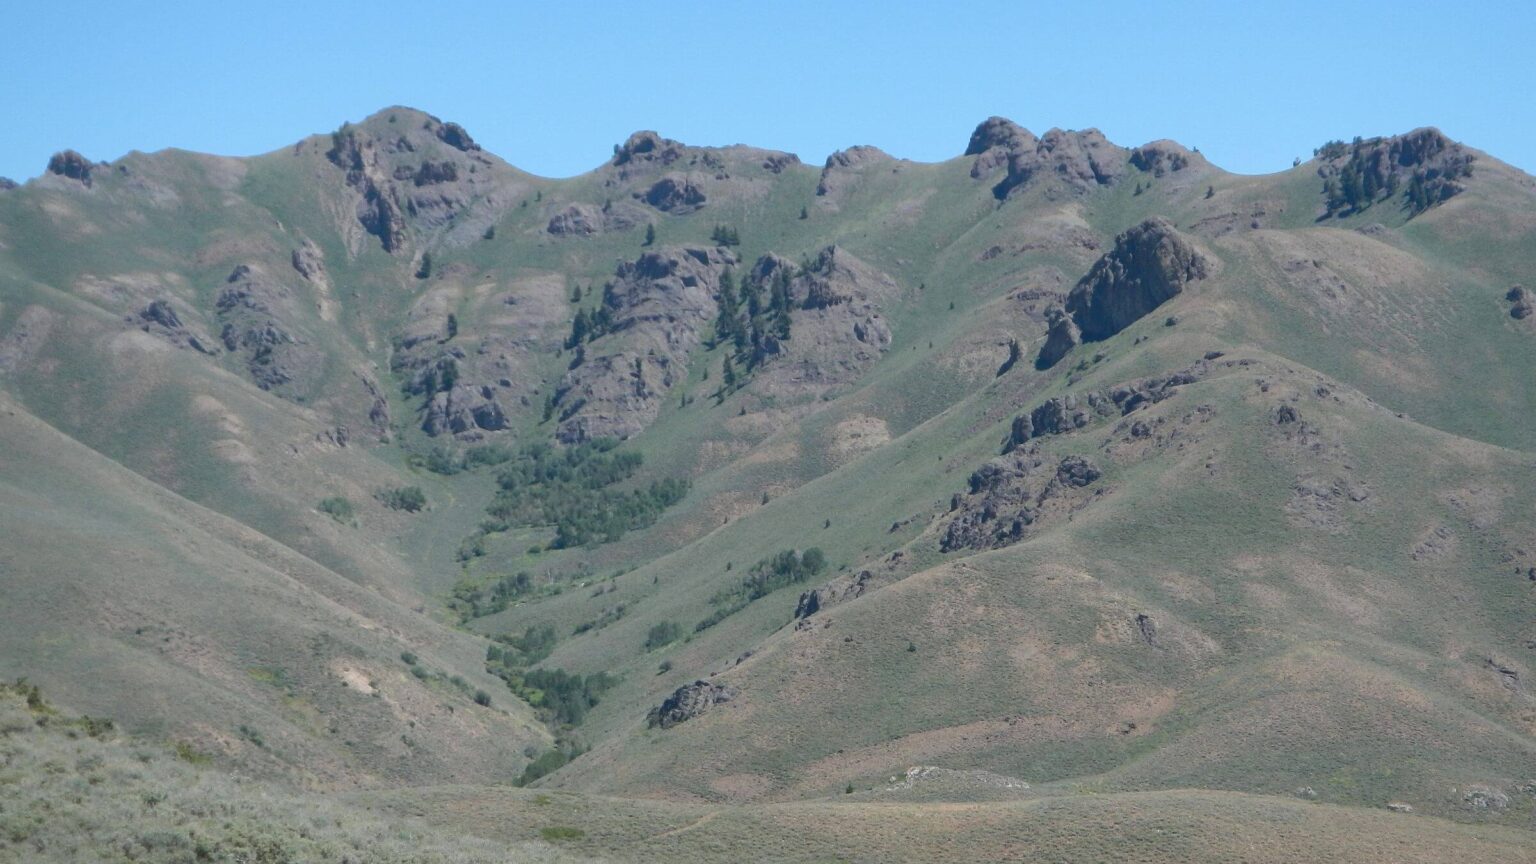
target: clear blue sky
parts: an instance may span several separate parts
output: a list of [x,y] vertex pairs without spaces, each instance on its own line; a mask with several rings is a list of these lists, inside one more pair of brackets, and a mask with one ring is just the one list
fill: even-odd
[[1536,4],[1529,2],[1104,2],[925,3],[785,2],[348,3],[9,2],[0,16],[6,35],[0,57],[0,174],[22,180],[40,173],[50,153],[70,146],[97,160],[171,146],[235,156],[269,151],[397,103],[463,123],[482,144],[523,169],[552,177],[581,173],[608,158],[613,143],[644,127],[693,144],[747,143],[792,151],[811,163],[848,144],[873,143],[900,157],[934,161],[960,154],[975,123],[1001,113],[1033,130],[1098,126],[1115,142],[1130,146],[1166,136],[1196,147],[1228,170],[1250,173],[1280,170],[1327,138],[1395,133],[1426,124],[1530,171],[1536,171]]

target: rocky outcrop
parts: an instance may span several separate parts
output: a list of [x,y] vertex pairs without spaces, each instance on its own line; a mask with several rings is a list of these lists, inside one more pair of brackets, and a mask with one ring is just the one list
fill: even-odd
[[250,265],[239,265],[228,276],[216,299],[216,316],[221,325],[220,338],[226,351],[242,355],[248,373],[257,386],[293,398],[303,398],[316,383],[325,365],[326,353],[293,334],[290,322],[295,312],[293,291]]
[[1206,277],[1211,269],[1210,261],[1166,219],[1154,217],[1117,236],[1114,249],[1104,255],[1068,295],[1066,308],[1080,327],[1085,342],[1109,338],[1182,291],[1187,284]]
[[897,299],[901,289],[891,277],[839,247],[829,245],[799,267],[780,256],[762,256],[742,280],[743,294],[760,298],[759,305],[767,305],[777,285],[786,295],[790,307],[788,339],[769,327],[744,325],[744,333],[750,333],[743,364],[751,373],[750,387],[759,394],[792,401],[818,397],[831,389],[860,379],[890,347],[892,335],[881,309]]
[[19,184],[14,180],[8,177],[0,176],[0,191],[7,191],[15,189],[19,187]]
[[774,174],[779,174],[792,167],[800,165],[801,161],[797,155],[790,153],[771,153],[763,158],[761,165],[764,169]]
[[684,157],[685,147],[680,142],[662,137],[654,131],[644,130],[633,133],[615,152],[610,164],[614,166],[639,165],[652,165],[667,166]]
[[[324,158],[343,172],[346,188],[355,196],[354,209],[357,225],[378,240],[381,249],[392,254],[402,251],[412,235],[436,238],[448,234],[465,243],[493,224],[510,196],[501,195],[506,177],[495,159],[485,154],[461,127],[408,109],[392,109],[357,126],[348,125],[332,134]],[[355,251],[356,239],[348,241]]]
[[1162,177],[1168,174],[1185,170],[1203,159],[1197,154],[1192,153],[1182,145],[1170,140],[1158,140],[1133,149],[1128,160],[1132,166],[1155,177]]
[[[1212,361],[1219,356],[1199,360],[1186,368],[1170,374],[1150,377],[1122,383],[1108,388],[1050,398],[1031,410],[1015,417],[1003,445],[1005,455],[1035,439],[1047,436],[1065,434],[1088,427],[1097,417],[1124,416],[1173,396],[1179,388],[1203,379],[1210,373]],[[1296,418],[1294,410],[1285,405],[1276,422],[1284,422],[1287,410],[1292,421]],[[1222,361],[1230,366],[1249,365],[1250,360]],[[1145,437],[1146,431],[1132,426],[1132,437]]]
[[129,322],[144,331],[162,337],[178,347],[191,349],[210,356],[218,354],[218,350],[206,334],[200,333],[186,324],[171,302],[166,299],[156,299],[130,317]]
[[948,552],[964,549],[982,550],[999,548],[1021,541],[1031,527],[1051,516],[1068,513],[1086,504],[1096,494],[1085,490],[1101,479],[1101,471],[1088,458],[1072,455],[1050,463],[1036,449],[1016,451],[988,461],[970,476],[968,493],[955,495],[951,503],[951,516],[940,540],[941,551]]
[[54,154],[50,159],[47,165],[47,171],[52,174],[76,181],[88,188],[93,185],[93,164],[79,153],[73,150],[66,150]]
[[477,387],[466,384],[456,384],[449,389],[433,393],[425,409],[422,429],[430,435],[451,434],[464,434],[474,430],[499,431],[507,426],[507,417],[492,388],[485,385]]
[[1007,166],[1010,155],[1016,152],[1033,151],[1039,140],[1026,129],[1005,118],[993,116],[979,124],[973,132],[964,155],[975,156],[970,174],[972,178],[980,179],[990,175],[999,169]]
[[815,195],[824,197],[836,194],[853,184],[861,173],[873,166],[893,163],[895,159],[878,148],[866,145],[858,145],[835,152],[828,157],[821,173]]
[[612,204],[602,207],[587,203],[574,203],[563,209],[550,219],[546,229],[549,234],[564,237],[592,236],[610,232],[628,230],[643,221],[643,211],[636,214],[634,205]]
[[662,399],[686,374],[688,358],[701,342],[701,332],[715,316],[720,274],[738,261],[729,251],[717,248],[665,247],[618,266],[614,279],[604,287],[602,316],[610,323],[576,348],[577,356],[554,394],[552,406],[559,418],[555,436],[562,442],[571,443],[605,437],[627,438],[647,427],[659,413]]
[[1012,423],[1008,447],[1012,449],[1034,438],[1065,433],[1086,427],[1090,420],[1090,413],[1082,408],[1076,396],[1070,394],[1049,399],[1026,414],[1019,415]]
[[805,591],[799,597],[794,615],[795,620],[805,619],[830,606],[855,599],[861,596],[872,587],[875,575],[871,570],[860,570],[857,574],[839,576],[816,588]]
[[1403,135],[1382,138],[1356,139],[1353,143],[1333,142],[1318,150],[1318,176],[1323,179],[1326,216],[1348,215],[1367,209],[1378,202],[1400,197],[1411,217],[1449,199],[1465,189],[1460,180],[1471,176],[1475,155],[1434,128],[1420,128]]
[[667,729],[705,714],[718,706],[732,701],[739,693],[735,688],[703,680],[696,681],[679,687],[648,715],[648,727]]
[[1008,151],[1007,176],[994,187],[994,194],[1000,199],[1006,198],[1016,190],[1038,182],[1050,182],[1077,193],[1116,183],[1124,173],[1127,159],[1126,151],[1108,141],[1099,130],[1069,131],[1052,129],[1035,142],[1021,137],[1019,147]]
[[437,138],[449,146],[462,152],[479,151],[481,148],[461,125],[454,122],[446,122],[436,126],[434,132]]
[[324,255],[319,246],[312,241],[305,239],[302,244],[293,250],[291,254],[291,264],[295,271],[306,280],[313,283],[328,283],[324,261]]
[[1184,290],[1184,286],[1209,274],[1211,262],[1167,220],[1155,216],[1115,238],[1115,248],[1100,258],[1066,298],[1066,309],[1083,333],[1083,341],[1093,341],[1111,337]]
[[1038,369],[1053,366],[1075,343],[1108,339],[1182,291],[1190,283],[1207,277],[1214,264],[1167,220],[1156,216],[1118,235],[1113,249],[1101,257],[1069,293],[1063,313],[1051,318],[1048,338],[1037,360]]
[[1060,305],[1053,305],[1046,310],[1047,335],[1036,359],[1036,369],[1046,369],[1054,365],[1067,353],[1083,341],[1081,331],[1074,319]]
[[702,188],[686,175],[680,174],[669,174],[659,180],[643,193],[635,193],[641,200],[660,211],[678,214],[690,212],[704,206],[708,198]]

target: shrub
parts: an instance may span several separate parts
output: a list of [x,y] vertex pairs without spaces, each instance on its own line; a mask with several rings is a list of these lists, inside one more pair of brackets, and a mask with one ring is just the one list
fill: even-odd
[[801,552],[787,550],[756,562],[743,580],[737,585],[716,593],[709,601],[718,608],[710,615],[696,624],[694,632],[700,632],[713,626],[752,602],[789,585],[801,583],[821,573],[826,565],[824,553],[819,548],[813,547]]
[[491,697],[488,692],[482,689],[477,689],[473,697],[476,704],[485,707],[491,707],[492,704]]
[[408,666],[416,666],[419,658],[413,652],[407,651],[402,651],[399,658]]
[[645,644],[645,650],[651,651],[664,646],[678,639],[682,634],[682,628],[674,621],[665,621],[652,626],[649,630]]
[[566,754],[558,749],[553,749],[544,753],[528,765],[520,776],[514,783],[518,786],[524,786],[562,767],[568,760]]
[[581,829],[565,826],[549,826],[541,829],[540,833],[542,838],[547,841],[577,840],[582,838],[586,835]]
[[340,496],[334,496],[321,500],[317,506],[319,511],[328,515],[339,523],[345,523],[350,521],[354,518],[355,512],[352,504],[347,498]]
[[427,503],[425,495],[419,485],[380,490],[375,496],[380,502],[391,509],[414,513],[423,509]]

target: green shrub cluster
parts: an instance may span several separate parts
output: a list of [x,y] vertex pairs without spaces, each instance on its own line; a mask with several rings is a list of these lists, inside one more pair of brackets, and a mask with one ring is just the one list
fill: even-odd
[[683,629],[674,621],[664,621],[653,626],[649,629],[645,645],[645,650],[650,651],[660,648],[675,641],[683,635]]
[[328,515],[339,523],[349,523],[354,517],[355,513],[352,503],[346,498],[339,495],[322,499],[316,507],[319,511]]
[[786,550],[756,562],[741,582],[712,596],[709,600],[716,610],[695,625],[695,633],[705,630],[744,608],[750,603],[784,587],[804,582],[822,572],[826,565],[824,553],[818,548],[812,547],[801,552]]
[[512,601],[534,593],[535,588],[531,574],[524,570],[514,574],[503,575],[488,583],[466,579],[455,585],[447,605],[460,616],[462,622],[504,611]]
[[781,343],[789,339],[791,332],[791,312],[795,306],[791,289],[792,275],[788,265],[776,268],[771,278],[764,280],[750,278],[742,282],[739,293],[733,271],[727,270],[722,274],[717,299],[717,315],[714,339],[716,344],[728,343],[731,349],[724,362],[722,395],[736,387],[767,358],[779,352]]
[[631,478],[642,465],[642,456],[634,452],[613,453],[618,442],[603,438],[560,450],[540,442],[525,448],[498,473],[499,490],[487,510],[491,518],[483,527],[486,531],[501,531],[515,527],[554,526],[555,536],[548,546],[557,549],[617,541],[628,531],[648,527],[668,507],[680,501],[688,489],[687,481],[672,478],[656,481],[643,488],[616,490],[615,486]]
[[382,504],[392,509],[415,513],[425,508],[427,502],[423,490],[418,486],[407,486],[380,490],[375,496]]

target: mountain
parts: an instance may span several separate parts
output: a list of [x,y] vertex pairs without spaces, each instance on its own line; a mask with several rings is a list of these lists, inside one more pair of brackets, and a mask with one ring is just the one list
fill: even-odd
[[[0,194],[0,673],[114,729],[75,746],[18,721],[0,730],[16,748],[144,748],[240,807],[226,776],[255,778],[294,805],[267,819],[288,825],[318,792],[341,800],[346,820],[410,818],[432,854],[472,856],[511,840],[522,855],[719,860],[1004,860],[1011,855],[1159,860],[1442,859],[1471,851],[1530,861],[1536,761],[1534,505],[1536,328],[1527,284],[1536,265],[1536,179],[1432,130],[1322,145],[1312,159],[1270,176],[1233,176],[1171,140],[1122,148],[1095,130],[1034,133],[1000,117],[979,124],[960,157],[929,165],[855,145],[814,166],[776,150],[696,147],[637,131],[591,172],[561,181],[529,175],[487,152],[459,125],[399,106],[249,160],[167,151],[99,162],[66,150],[37,178]],[[71,857],[17,830],[0,848]]]

